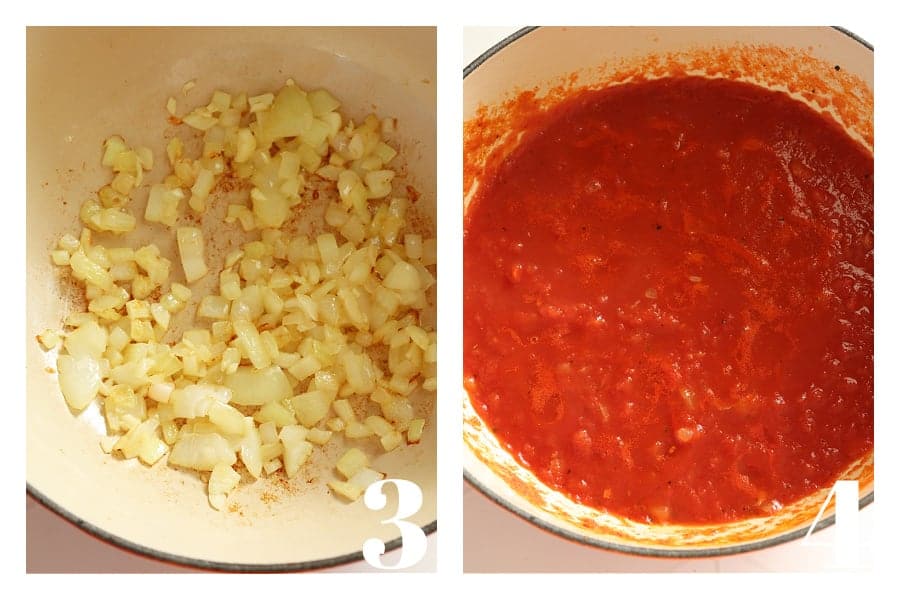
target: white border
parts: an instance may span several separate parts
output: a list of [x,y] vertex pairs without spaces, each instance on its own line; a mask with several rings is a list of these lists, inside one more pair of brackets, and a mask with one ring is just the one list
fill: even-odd
[[[508,597],[526,588],[529,596],[570,594],[580,589],[598,596],[705,595],[714,590],[731,598],[754,597],[777,590],[777,596],[878,597],[875,585],[885,583],[895,564],[898,519],[887,517],[880,528],[875,577],[846,574],[819,576],[629,576],[625,575],[549,576],[461,576],[461,532],[460,431],[457,386],[461,376],[461,307],[461,268],[451,265],[461,246],[461,115],[462,24],[501,24],[515,21],[530,24],[658,25],[665,24],[840,24],[876,45],[876,266],[877,330],[876,385],[877,393],[876,453],[878,457],[877,502],[884,507],[896,506],[897,409],[896,356],[900,356],[898,318],[888,307],[900,307],[900,296],[895,278],[898,233],[893,228],[900,220],[894,175],[898,164],[896,107],[900,107],[897,89],[897,29],[888,15],[867,1],[796,3],[770,1],[703,3],[649,1],[624,3],[553,0],[529,6],[524,2],[397,2],[382,4],[347,1],[339,3],[277,2],[262,4],[228,2],[204,3],[146,2],[142,3],[48,2],[6,3],[3,28],[6,122],[3,167],[13,180],[4,190],[3,272],[12,291],[2,296],[3,337],[14,341],[1,350],[7,385],[4,396],[8,425],[0,441],[5,460],[3,511],[4,572],[12,576],[24,574],[24,524],[21,493],[24,476],[24,365],[19,345],[23,336],[24,283],[24,139],[24,24],[205,24],[438,25],[439,153],[439,233],[442,255],[440,295],[440,377],[442,381],[439,414],[439,546],[438,573],[303,576],[295,595],[321,591],[337,598],[369,593],[434,596],[459,593],[462,587],[480,596]],[[162,593],[234,595],[291,594],[282,576],[211,576],[202,578],[149,576],[112,583],[108,578],[28,576],[29,593],[71,593],[79,587],[97,593],[124,593],[133,598],[159,598]]]

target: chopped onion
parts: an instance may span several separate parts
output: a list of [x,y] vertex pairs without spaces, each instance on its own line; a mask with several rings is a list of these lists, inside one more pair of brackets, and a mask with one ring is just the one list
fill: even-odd
[[197,212],[204,212],[206,207],[206,201],[210,192],[215,184],[215,178],[213,173],[207,169],[201,168],[196,177],[194,184],[191,189],[191,196],[189,202],[189,206]]
[[228,441],[218,433],[191,433],[184,434],[174,445],[169,456],[169,463],[175,465],[201,471],[211,471],[220,463],[228,465],[234,464],[237,458]]
[[174,384],[169,382],[157,382],[150,385],[148,392],[148,397],[158,402],[164,403],[168,403],[174,389]]
[[312,444],[306,440],[307,431],[304,427],[297,425],[289,425],[282,428],[279,436],[284,447],[283,460],[287,476],[292,477],[298,473],[300,467],[307,461],[313,450]]
[[66,401],[73,410],[80,411],[89,405],[96,397],[101,385],[101,377],[99,364],[97,360],[88,355],[77,357],[66,355],[60,355],[57,360],[58,379],[62,393]]
[[210,504],[219,511],[224,508],[227,496],[240,482],[240,476],[229,464],[223,463],[218,463],[212,470],[208,484],[208,492]]
[[49,351],[59,345],[62,339],[58,332],[48,329],[47,329],[37,336],[39,342],[44,348],[44,349]]
[[419,272],[409,263],[402,261],[396,261],[388,273],[383,282],[385,287],[395,290],[402,291],[412,291],[420,289],[421,283]]
[[369,459],[362,451],[357,448],[351,448],[345,452],[337,462],[335,468],[348,480],[357,473],[369,465]]
[[241,460],[254,478],[260,478],[262,468],[261,447],[261,440],[259,430],[254,426],[252,417],[244,417],[245,429],[245,434],[241,441],[240,452]]
[[72,356],[76,358],[83,356],[89,356],[95,359],[99,360],[106,349],[108,337],[107,329],[100,326],[96,321],[87,320],[73,331],[66,335],[64,346],[67,352]]
[[409,426],[407,432],[407,441],[411,444],[417,443],[420,441],[423,431],[425,423],[424,419],[414,419],[409,422]]
[[311,428],[307,434],[307,440],[314,444],[320,445],[324,445],[328,443],[333,435],[333,431],[324,430],[316,428]]
[[369,468],[364,468],[358,472],[348,480],[348,484],[359,488],[360,489],[365,490],[372,484],[385,478],[385,474],[381,473]]
[[[146,147],[130,148],[120,135],[105,139],[101,163],[112,170],[111,179],[81,205],[82,233],[63,235],[51,252],[52,263],[70,271],[83,288],[88,310],[65,317],[65,332],[44,331],[37,339],[47,351],[62,345],[56,368],[63,397],[74,410],[82,410],[99,396],[109,435],[101,445],[105,452],[153,465],[168,452],[171,465],[207,472],[209,503],[220,511],[241,480],[234,467],[239,459],[255,479],[282,470],[290,478],[335,438],[366,439],[367,453],[353,447],[336,462],[344,481],[327,482],[334,493],[352,501],[385,475],[369,467],[370,453],[389,452],[420,440],[425,423],[408,396],[416,389],[436,389],[436,335],[427,319],[437,245],[409,226],[405,193],[393,195],[396,171],[386,167],[398,154],[381,136],[394,132],[397,120],[369,116],[358,125],[339,114],[340,101],[326,90],[303,91],[291,80],[278,91],[254,96],[220,90],[181,119],[203,139],[197,146],[172,137],[165,148],[169,171],[150,186],[143,221],[173,228],[184,280],[157,246],[106,248],[91,232],[124,233],[135,230],[138,220],[129,212],[130,194],[144,185],[144,173],[153,168],[153,153]],[[199,219],[184,212],[205,213],[223,177],[245,196],[224,208],[224,221],[254,237],[226,255],[216,289],[199,291],[193,325],[172,318],[190,303],[195,293],[183,283],[193,284],[208,275],[204,237],[199,227],[181,226]],[[330,195],[321,228],[314,226],[315,236],[296,234],[284,224],[322,191]],[[165,103],[173,117],[178,105],[173,97]]]
[[367,173],[365,177],[365,182],[368,189],[368,197],[371,199],[383,198],[390,194],[392,189],[391,182],[395,175],[394,171],[388,170],[379,170]]
[[144,421],[124,435],[112,446],[110,452],[121,451],[125,458],[132,458],[137,457],[147,465],[154,465],[168,450],[168,445],[157,435],[156,431],[159,427],[159,418],[155,416]]
[[170,397],[174,412],[174,418],[195,418],[207,415],[211,406],[215,403],[227,404],[230,400],[232,392],[229,388],[221,386],[215,386],[207,384],[200,384],[196,385],[189,385],[183,388],[173,391]]
[[321,117],[336,110],[340,107],[340,102],[335,98],[326,90],[322,89],[310,91],[307,95],[314,117]]
[[293,397],[291,402],[298,419],[301,424],[306,427],[313,427],[323,419],[328,414],[331,404],[331,398],[325,391],[315,390]]
[[204,257],[204,246],[202,233],[198,228],[190,227],[182,227],[177,229],[177,243],[186,279],[189,283],[202,278],[208,271]]
[[269,402],[276,402],[291,397],[292,387],[281,368],[277,366],[272,366],[258,371],[249,367],[239,367],[234,374],[227,375],[224,379],[224,385],[231,389],[233,393],[232,402],[239,405],[250,406],[261,406]]

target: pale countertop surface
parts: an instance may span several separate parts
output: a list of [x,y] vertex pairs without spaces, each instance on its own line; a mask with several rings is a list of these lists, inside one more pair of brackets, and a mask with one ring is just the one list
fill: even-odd
[[[814,545],[804,545],[801,539],[764,550],[722,558],[698,559],[660,559],[633,556],[586,546],[555,536],[525,521],[488,499],[472,486],[466,482],[463,497],[464,522],[463,567],[465,572],[785,572],[829,570],[833,566],[832,542],[835,536],[835,527],[829,527],[813,535],[810,540]],[[520,28],[516,27],[480,27],[464,29],[464,64],[468,64],[489,48]],[[860,553],[860,567],[866,569],[872,566],[870,547],[873,539],[876,507],[873,502],[859,513]]]

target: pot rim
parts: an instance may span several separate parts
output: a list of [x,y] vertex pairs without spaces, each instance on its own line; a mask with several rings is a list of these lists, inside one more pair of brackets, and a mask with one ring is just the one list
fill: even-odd
[[[144,546],[112,533],[74,514],[52,500],[30,483],[26,483],[26,493],[39,503],[88,534],[97,539],[137,555],[165,563],[212,571],[219,571],[239,573],[265,573],[306,571],[334,567],[363,560],[362,550],[325,558],[298,562],[274,563],[240,563],[208,560],[184,556]],[[385,553],[394,550],[402,546],[402,538],[398,537],[385,542]],[[422,528],[427,536],[437,531],[437,519]]]

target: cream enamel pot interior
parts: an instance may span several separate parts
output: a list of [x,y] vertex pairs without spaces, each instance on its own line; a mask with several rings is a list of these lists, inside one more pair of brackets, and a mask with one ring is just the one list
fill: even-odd
[[[380,537],[390,550],[400,544],[396,526],[379,524],[394,515],[396,492],[386,485],[387,508],[370,511],[361,500],[349,505],[328,493],[326,483],[336,475],[329,464],[343,450],[338,443],[289,484],[270,481],[246,482],[229,497],[228,510],[219,512],[209,507],[204,485],[194,473],[166,468],[164,458],[152,468],[104,455],[98,444],[104,421],[95,408],[73,416],[61,397],[52,368],[56,360],[35,342],[36,333],[60,326],[74,299],[47,255],[61,234],[80,232],[78,210],[82,201],[108,181],[109,175],[100,163],[102,141],[113,134],[123,135],[129,143],[150,146],[158,164],[148,175],[151,184],[164,177],[166,135],[192,136],[186,126],[177,129],[167,122],[166,102],[170,95],[178,99],[179,113],[206,102],[214,89],[255,94],[279,89],[289,77],[306,89],[325,87],[342,101],[341,113],[358,120],[371,112],[399,119],[394,138],[408,169],[406,181],[422,194],[417,206],[434,223],[436,192],[436,119],[435,29],[427,28],[29,28],[27,35],[27,331],[25,346],[27,370],[27,483],[30,494],[98,537],[154,557],[201,567],[232,570],[301,570],[359,560],[365,539]],[[372,465],[392,477],[412,480],[422,488],[423,506],[410,520],[430,532],[436,528],[436,426],[429,418],[422,443],[376,457]],[[213,271],[230,247],[227,226],[207,217],[203,225],[206,238],[218,240],[207,259]],[[173,262],[173,280],[182,275],[171,238],[160,232],[128,234],[125,243],[154,241]],[[134,213],[141,216],[148,191],[135,192]],[[433,398],[423,399],[424,410],[435,416]],[[183,96],[182,85],[194,78],[197,85]]]
[[[526,28],[499,43],[467,67],[464,73],[464,110],[466,155],[465,202],[469,201],[490,151],[506,152],[502,133],[497,143],[493,132],[508,132],[509,139],[516,140],[516,97],[522,92],[534,92],[538,107],[552,105],[572,89],[603,86],[637,73],[660,77],[672,72],[740,78],[790,92],[805,101],[832,109],[842,120],[849,132],[872,148],[873,51],[867,43],[836,28],[553,28]],[[774,516],[714,526],[648,525],[634,522],[579,504],[541,482],[506,450],[477,413],[464,392],[464,466],[466,479],[498,504],[547,531],[584,544],[642,555],[670,557],[714,556],[756,550],[805,535],[829,492],[825,489],[786,507]],[[873,501],[873,453],[850,466],[842,479],[859,479],[861,507]],[[817,528],[833,523],[833,508],[828,508]],[[503,124],[485,134],[485,125]]]

